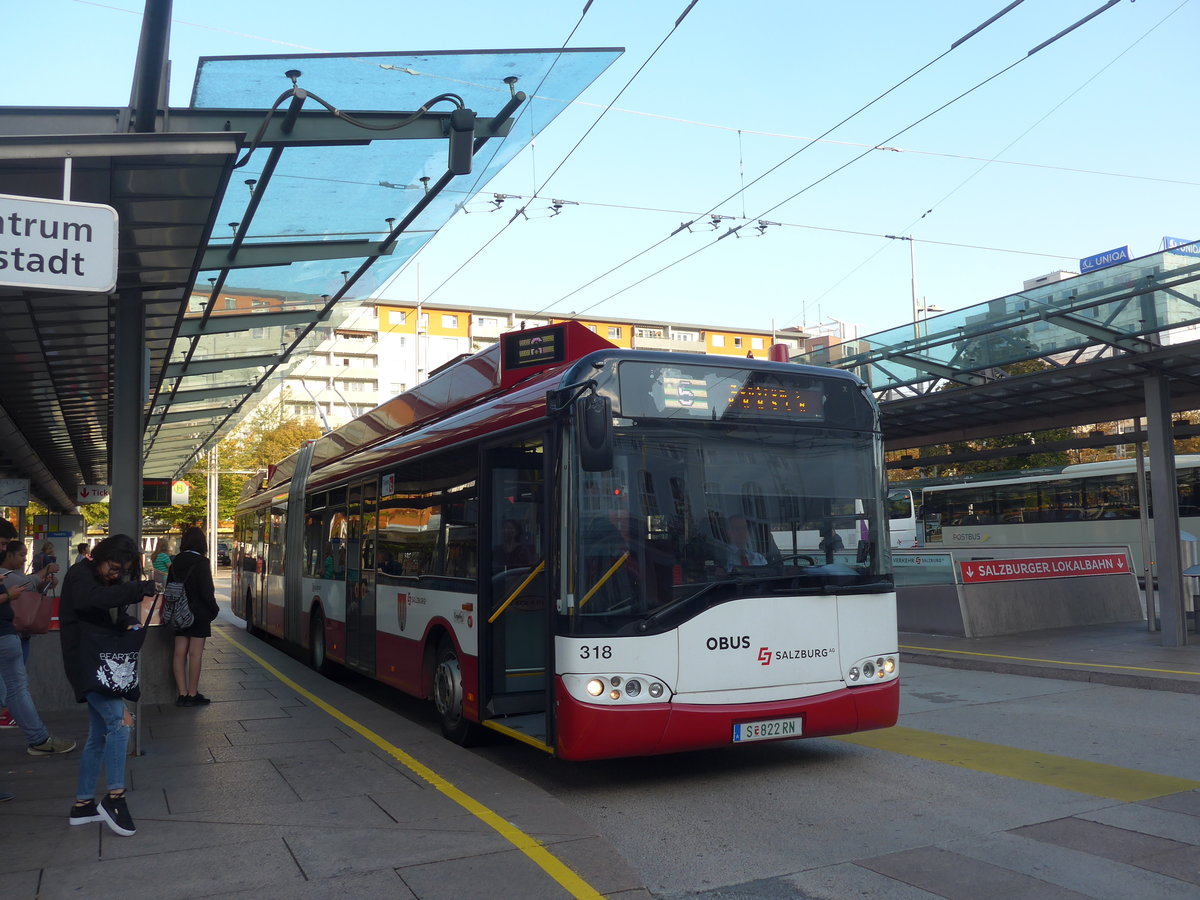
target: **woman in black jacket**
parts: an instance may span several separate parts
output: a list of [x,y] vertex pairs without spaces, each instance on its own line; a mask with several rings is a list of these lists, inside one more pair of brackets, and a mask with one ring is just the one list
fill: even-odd
[[[142,596],[153,596],[157,590],[154,580],[128,580],[130,576],[137,577],[136,567],[140,554],[132,537],[114,534],[98,543],[91,558],[72,565],[63,582],[60,606],[60,634],[65,671],[79,702],[89,704],[89,735],[82,753],[76,801],[70,813],[71,826],[103,820],[113,832],[127,837],[137,831],[126,806],[124,781],[129,729],[125,700],[89,689],[87,675],[101,663],[97,658],[84,659],[81,643],[81,622],[111,628],[133,629],[142,627],[139,619],[127,611],[126,606],[137,612]],[[101,768],[105,771],[107,794],[97,805],[95,795]]]
[[168,582],[179,582],[183,584],[194,621],[190,627],[175,631],[173,671],[178,693],[176,706],[185,707],[208,704],[212,701],[198,691],[205,640],[211,635],[211,623],[219,613],[209,560],[206,558],[207,544],[203,530],[195,526],[187,529],[182,536],[179,553],[171,563],[167,577]]

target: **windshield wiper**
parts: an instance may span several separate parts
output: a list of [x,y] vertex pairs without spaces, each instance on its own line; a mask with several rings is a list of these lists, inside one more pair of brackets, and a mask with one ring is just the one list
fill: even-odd
[[657,621],[671,612],[704,595],[719,586],[739,583],[736,579],[725,579],[725,580],[710,582],[694,592],[671,602],[654,612],[638,623],[637,628],[638,633],[644,633]]

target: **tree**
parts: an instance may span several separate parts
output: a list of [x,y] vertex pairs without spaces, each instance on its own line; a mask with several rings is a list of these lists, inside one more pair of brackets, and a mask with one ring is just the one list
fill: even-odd
[[306,443],[321,436],[322,430],[311,417],[293,415],[287,411],[291,391],[284,390],[275,402],[262,405],[243,421],[233,433],[221,443],[220,454],[222,468],[255,471],[277,463],[293,453]]
[[[285,390],[276,402],[262,405],[245,419],[233,432],[218,445],[218,490],[217,512],[219,521],[231,521],[243,487],[249,477],[248,472],[256,472],[280,461],[296,451],[307,442],[321,436],[321,428],[310,418],[287,413],[287,403],[291,395]],[[190,470],[185,479],[190,485],[189,504],[154,510],[151,518],[181,531],[191,525],[203,525],[206,518],[208,462],[204,458]]]

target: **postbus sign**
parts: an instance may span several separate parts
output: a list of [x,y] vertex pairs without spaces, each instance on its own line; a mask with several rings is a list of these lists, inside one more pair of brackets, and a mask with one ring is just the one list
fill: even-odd
[[0,286],[95,293],[109,292],[115,287],[117,271],[118,215],[112,207],[100,204],[83,203],[0,194]]

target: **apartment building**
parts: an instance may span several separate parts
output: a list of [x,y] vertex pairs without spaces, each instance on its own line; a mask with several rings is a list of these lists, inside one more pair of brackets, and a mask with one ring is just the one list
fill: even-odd
[[[502,310],[446,305],[418,305],[379,300],[351,309],[339,323],[320,329],[311,349],[267,393],[265,401],[277,400],[282,391],[290,412],[313,417],[326,428],[334,428],[417,384],[446,363],[495,343],[504,332],[562,321],[561,317],[539,315],[516,309]],[[580,320],[586,327],[616,345],[629,348],[692,352],[765,359],[773,342],[787,345],[790,355],[804,351],[807,337],[801,329],[761,330],[738,330],[646,320],[608,318]],[[228,307],[232,311],[242,305],[237,301]]]

